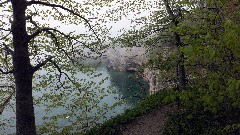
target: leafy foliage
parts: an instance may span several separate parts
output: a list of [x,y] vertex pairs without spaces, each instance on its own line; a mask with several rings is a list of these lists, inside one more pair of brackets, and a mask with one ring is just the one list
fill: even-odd
[[[239,121],[234,120],[240,116],[235,114],[236,110],[239,110],[239,90],[240,71],[239,67],[240,58],[239,53],[240,33],[239,20],[240,6],[238,1],[230,0],[231,1],[221,0],[217,1],[211,0],[206,1],[204,0],[199,1],[191,0],[169,0],[167,1],[173,13],[176,18],[173,18],[172,15],[167,13],[166,9],[160,8],[157,10],[150,16],[151,22],[144,26],[141,30],[129,32],[130,34],[125,33],[122,37],[122,41],[127,41],[132,40],[144,43],[145,46],[151,46],[150,54],[155,49],[165,43],[174,41],[173,33],[177,34],[181,39],[182,46],[179,49],[178,53],[182,53],[184,56],[184,60],[180,64],[186,68],[187,80],[188,83],[186,89],[180,92],[176,92],[172,91],[171,95],[165,98],[165,102],[174,102],[179,98],[181,102],[182,109],[187,109],[173,118],[179,117],[176,124],[183,124],[184,134],[194,134],[199,132],[201,134],[228,134],[222,129],[227,129],[231,133],[237,133],[239,129],[238,127]],[[176,66],[175,62],[178,60],[175,53],[164,62],[160,53],[154,53],[156,54],[151,56],[148,64],[152,67],[158,68],[159,70],[172,72]],[[199,121],[203,126],[198,125],[192,126],[190,125],[195,121]],[[214,122],[208,127],[204,124],[208,121]],[[208,132],[209,127],[213,127],[213,130]],[[177,134],[178,130],[174,130],[173,134]],[[219,122],[220,119],[227,120],[223,122]],[[164,5],[160,1],[158,5]],[[171,76],[178,80],[177,76]],[[159,78],[164,77],[159,74]],[[193,117],[190,119],[186,118],[188,117]],[[208,119],[213,116],[215,118]],[[204,129],[208,130],[204,133]],[[173,24],[173,21],[178,22]]]
[[[125,31],[122,36],[112,40],[126,44],[127,46],[142,45],[149,49],[149,59],[148,66],[157,69],[161,70],[159,77],[165,76],[176,82],[178,75],[168,74],[166,72],[171,72],[175,74],[177,66],[185,66],[188,83],[186,88],[180,92],[170,91],[170,95],[165,97],[164,102],[173,102],[180,98],[183,111],[172,118],[178,117],[177,122],[183,128],[182,132],[186,134],[193,134],[197,133],[206,134],[224,134],[224,132],[236,133],[239,129],[239,121],[233,119],[240,117],[234,112],[239,111],[240,99],[239,95],[240,93],[240,49],[239,45],[240,41],[240,25],[239,2],[235,0],[170,0],[149,2],[138,0],[125,2],[121,1],[116,2],[108,1],[110,4],[99,2],[93,4],[89,2],[84,3],[77,3],[76,1],[56,0],[44,1],[27,1],[26,16],[26,31],[30,38],[28,44],[28,52],[34,72],[44,67],[46,72],[43,76],[34,75],[34,80],[42,80],[32,88],[39,92],[43,90],[38,87],[45,88],[49,87],[50,94],[43,94],[43,96],[35,101],[37,104],[41,100],[45,100],[50,103],[47,110],[53,107],[63,106],[64,101],[70,101],[81,105],[80,108],[75,106],[67,107],[68,109],[82,109],[88,105],[88,101],[92,99],[87,95],[92,94],[91,88],[104,92],[98,86],[94,87],[96,82],[89,82],[84,79],[80,79],[73,75],[79,72],[85,73],[89,76],[102,76],[100,75],[95,75],[91,68],[85,66],[82,62],[82,57],[87,55],[84,48],[93,53],[93,57],[97,55],[101,55],[101,51],[107,47],[101,45],[101,41],[109,37],[108,30],[99,24],[108,21],[117,21],[125,15],[130,13],[141,14],[141,10],[150,10],[144,4],[157,5],[152,7],[151,15],[147,17],[134,18],[133,21],[142,23],[145,26],[138,30],[134,26],[132,31]],[[12,61],[14,48],[12,40],[11,26],[13,22],[12,7],[7,1],[0,4],[2,9],[1,18],[12,18],[10,19],[0,19],[1,44],[0,49],[1,88],[5,89],[1,93],[1,101],[8,98],[7,93],[15,92],[10,88],[15,87],[13,81],[13,66]],[[93,8],[100,9],[106,6],[112,6],[115,4],[119,6],[106,13],[108,19],[104,20],[100,19],[96,22],[94,28],[90,24],[91,22],[84,18],[88,15],[97,15],[89,9]],[[85,26],[89,27],[91,33],[77,33],[73,31],[64,33],[60,31],[58,26],[53,26],[45,21],[49,22],[54,21],[68,25],[76,26],[85,22]],[[177,52],[170,53],[167,57],[163,57],[164,52],[154,52],[165,43],[173,42],[177,35],[181,40],[181,45],[177,46]],[[135,113],[134,109],[122,118],[115,118],[125,123],[129,118],[142,113]],[[91,107],[96,107],[99,100],[103,98],[104,94],[96,95]],[[54,116],[47,119],[53,120],[46,126],[52,126],[54,131],[57,127],[53,127],[55,118]],[[76,114],[67,112],[58,118],[62,118]],[[66,95],[76,94],[79,98],[73,100]],[[108,132],[114,132],[120,129],[110,128],[106,126]],[[69,132],[71,126],[66,126],[63,132]],[[115,122],[110,120],[109,125],[119,125]],[[174,133],[179,132],[175,126],[172,131]],[[179,54],[185,57],[179,62]],[[48,132],[45,127],[41,127],[44,133]],[[99,37],[95,32],[101,32],[102,37]],[[167,6],[172,9],[172,13],[169,13]],[[191,125],[195,121],[199,121],[200,125],[195,123]],[[42,7],[47,7],[42,10],[36,10]],[[53,91],[60,88],[62,91]],[[37,21],[39,18],[45,22]],[[209,127],[201,123],[207,123]],[[209,119],[213,122],[209,124]],[[170,122],[170,126],[175,124]],[[72,68],[73,65],[78,68]],[[100,131],[106,128],[104,126]],[[207,130],[213,127],[213,130]],[[161,7],[165,4],[165,8]],[[83,114],[87,114],[86,110]],[[93,117],[93,121],[97,119]]]
[[129,123],[135,118],[141,116],[142,116],[152,110],[164,104],[164,97],[165,97],[169,94],[168,91],[169,91],[167,88],[166,90],[160,91],[150,96],[145,98],[138,103],[134,108],[128,110],[124,113],[115,117],[114,118],[109,120],[104,123],[99,125],[94,128],[93,128],[86,133],[88,135],[99,135],[115,134],[119,133],[124,126]]
[[[180,24],[180,26],[175,28],[177,32],[181,35],[186,46],[182,47],[181,50],[186,56],[185,63],[189,77],[189,88],[176,95],[180,97],[183,106],[186,110],[179,114],[173,116],[171,120],[172,124],[175,122],[175,129],[168,129],[166,134],[174,134],[178,133],[179,125],[181,126],[183,134],[237,134],[239,131],[238,125],[239,121],[235,119],[240,116],[235,113],[239,108],[239,89],[238,85],[239,81],[239,52],[239,42],[239,19],[235,18],[239,15],[239,9],[236,9],[233,14],[228,12],[226,4],[230,4],[225,1],[210,1],[205,8],[197,8],[191,11],[191,14],[187,15],[186,21]],[[239,4],[234,5],[239,8]],[[178,118],[178,120],[174,121],[174,118]],[[198,121],[199,125],[195,125]],[[233,124],[235,128],[231,128]]]
[[[105,105],[104,109],[98,107],[99,101],[105,97],[106,89],[100,87],[98,84],[103,84],[106,79],[101,75],[94,72],[94,66],[86,66],[83,61],[87,58],[95,59],[101,56],[104,50],[108,46],[101,44],[109,35],[108,33],[109,29],[104,26],[100,26],[105,20],[97,19],[94,23],[90,17],[100,15],[95,11],[100,9],[108,4],[99,2],[95,3],[83,3],[75,1],[55,0],[28,1],[24,0],[20,1],[13,1],[8,0],[0,2],[1,17],[0,24],[0,72],[0,85],[2,89],[0,95],[0,108],[1,114],[6,104],[10,101],[13,109],[15,106],[14,100],[8,100],[11,97],[17,96],[17,100],[28,95],[32,96],[33,91],[34,104],[36,109],[45,109],[50,115],[53,108],[67,111],[62,114],[46,116],[44,122],[37,129],[41,133],[54,133],[61,132],[61,125],[58,125],[57,120],[78,115],[77,119],[71,119],[72,125],[68,125],[63,129],[67,131],[71,129],[73,125],[78,125],[78,129],[84,129],[89,128],[89,125],[94,125],[97,120],[103,115],[106,108],[111,109],[111,106]],[[25,64],[20,73],[34,74],[32,83],[17,85],[24,87],[28,85],[32,87],[28,93],[21,96],[15,95],[16,73],[16,69],[20,69],[12,64],[15,63]],[[30,61],[14,61],[13,57],[18,54]],[[100,82],[95,82],[86,79],[86,75],[90,78],[95,78],[102,76]],[[96,116],[89,115],[89,111],[94,109],[96,109]],[[22,39],[14,44],[15,38],[24,35]],[[33,71],[26,72],[22,70],[28,68]],[[30,126],[35,127],[35,124],[32,119]],[[21,21],[17,20],[20,13],[24,17],[20,17]],[[23,92],[26,88],[18,90],[19,93]],[[24,123],[26,119],[16,120]],[[25,105],[33,110],[33,106]],[[34,113],[26,112],[34,117]],[[28,125],[20,124],[28,129]],[[26,41],[24,45],[19,44],[23,41]],[[36,129],[31,128],[30,134]],[[19,52],[18,47],[24,48]],[[22,116],[23,110],[18,116]],[[24,75],[23,78],[18,80],[25,80]],[[20,10],[25,10],[22,12],[17,12]],[[20,27],[25,27],[22,29],[17,29]],[[14,112],[19,110],[12,109]],[[28,96],[27,99],[33,99]],[[85,76],[79,77],[80,74]],[[80,112],[77,110],[85,110]],[[17,131],[21,132],[21,129]],[[43,103],[44,107],[41,106]]]

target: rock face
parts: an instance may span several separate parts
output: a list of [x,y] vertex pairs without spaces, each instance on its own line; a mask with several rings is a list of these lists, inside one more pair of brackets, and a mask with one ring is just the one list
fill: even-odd
[[149,89],[150,95],[155,93],[160,90],[164,88],[164,87],[161,82],[160,83],[157,77],[158,73],[158,70],[151,70],[148,68],[144,68],[143,75],[144,78],[146,78],[144,79],[148,81],[150,87]]
[[[107,66],[121,71],[140,72],[144,78],[149,84],[150,88],[149,90],[150,94],[152,94],[166,87],[170,87],[175,84],[173,84],[168,82],[169,78],[166,78],[166,75],[163,74],[167,74],[167,76],[174,76],[171,74],[176,74],[174,73],[167,73],[158,69],[153,70],[145,67],[144,66],[148,61],[149,54],[148,54],[146,49],[143,47],[127,47],[123,48],[119,47],[114,49],[109,49],[106,54],[107,62],[106,61]],[[171,44],[164,44],[160,49],[162,52],[162,60],[166,60],[170,52],[174,51],[174,46]]]
[[134,72],[141,72],[141,73],[143,77],[148,83],[150,87],[149,91],[151,95],[153,93],[154,93],[160,89],[162,89],[162,88],[161,84],[157,81],[157,71],[153,70],[151,70],[148,68],[144,68],[144,64],[146,64],[148,57],[146,49],[142,47],[131,47],[122,48],[118,47],[118,48],[108,50],[106,54],[107,62],[107,66],[121,71]]

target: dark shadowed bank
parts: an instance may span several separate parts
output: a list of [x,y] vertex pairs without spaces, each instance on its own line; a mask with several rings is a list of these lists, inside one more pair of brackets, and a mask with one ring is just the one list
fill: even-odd
[[172,105],[176,105],[176,96],[172,93],[176,90],[170,89],[165,89],[145,98],[138,103],[135,108],[127,110],[126,112],[111,119],[100,125],[88,131],[85,135],[125,135],[129,134],[138,135],[174,135],[178,134],[185,135],[240,135],[240,125],[235,123],[239,123],[240,118],[239,111],[240,113],[240,108],[234,108],[230,110],[217,113],[206,111],[201,105],[195,108],[187,107],[182,107],[178,110]]
[[93,128],[86,133],[86,135],[107,135],[120,134],[125,126],[130,123],[135,119],[138,117],[142,116],[145,114],[149,113],[151,110],[155,109],[164,105],[164,99],[168,94],[168,90],[162,90],[155,94],[147,97],[142,100],[132,109],[127,110],[126,112],[111,119],[102,124],[97,126],[98,127]]

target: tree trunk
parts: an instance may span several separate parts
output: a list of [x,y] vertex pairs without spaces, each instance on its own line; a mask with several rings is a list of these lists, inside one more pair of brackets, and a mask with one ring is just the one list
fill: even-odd
[[36,133],[35,120],[33,103],[32,90],[32,84],[33,70],[30,61],[28,50],[28,41],[29,43],[28,36],[26,30],[26,19],[25,15],[26,5],[26,0],[12,0],[13,14],[12,30],[13,38],[13,48],[14,46],[13,60],[14,74],[16,89],[16,134],[19,135],[35,135]]
[[[178,55],[177,68],[178,84],[178,91],[180,92],[185,89],[186,85],[186,79],[184,63],[184,55],[180,50],[180,48],[182,45],[181,39],[179,34],[175,32],[174,31],[174,36],[176,44],[176,46],[178,50]],[[177,17],[179,16],[175,16],[173,13],[173,10],[171,9],[169,5],[168,0],[163,0],[164,3],[168,14],[169,14],[170,17],[172,22],[171,23],[175,25],[177,28],[179,21],[178,23]],[[178,121],[178,135],[181,135],[182,133],[182,127],[180,123],[180,121]],[[179,97],[178,96],[177,101],[178,110],[180,110],[180,106],[181,102]]]
[[184,59],[184,54],[180,52],[179,48],[182,46],[181,40],[179,35],[176,33],[174,33],[176,42],[176,45],[178,49],[178,59],[177,63],[178,73],[177,72],[178,76],[179,90],[181,91],[185,89],[186,85],[186,76],[185,72]]
[[[186,79],[184,63],[184,54],[180,52],[179,48],[183,45],[182,44],[181,40],[180,35],[175,32],[174,33],[174,37],[176,42],[176,46],[178,50],[178,65],[177,69],[178,68],[177,72],[179,87],[179,91],[183,90],[184,88],[185,90],[186,84]],[[163,0],[165,6],[168,14],[169,14],[170,17],[172,22],[170,23],[172,23],[176,26],[178,26],[178,22],[179,23],[177,19],[178,16],[175,16],[172,9],[170,8],[168,0]]]

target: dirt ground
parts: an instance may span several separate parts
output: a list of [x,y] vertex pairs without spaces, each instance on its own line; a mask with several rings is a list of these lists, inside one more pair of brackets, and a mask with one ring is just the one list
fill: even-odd
[[119,135],[161,135],[163,132],[164,124],[166,120],[167,116],[167,114],[172,112],[174,109],[175,111],[174,107],[167,106],[163,106],[153,110],[147,114],[141,117],[139,117],[134,120],[130,124],[126,125],[126,126]]

